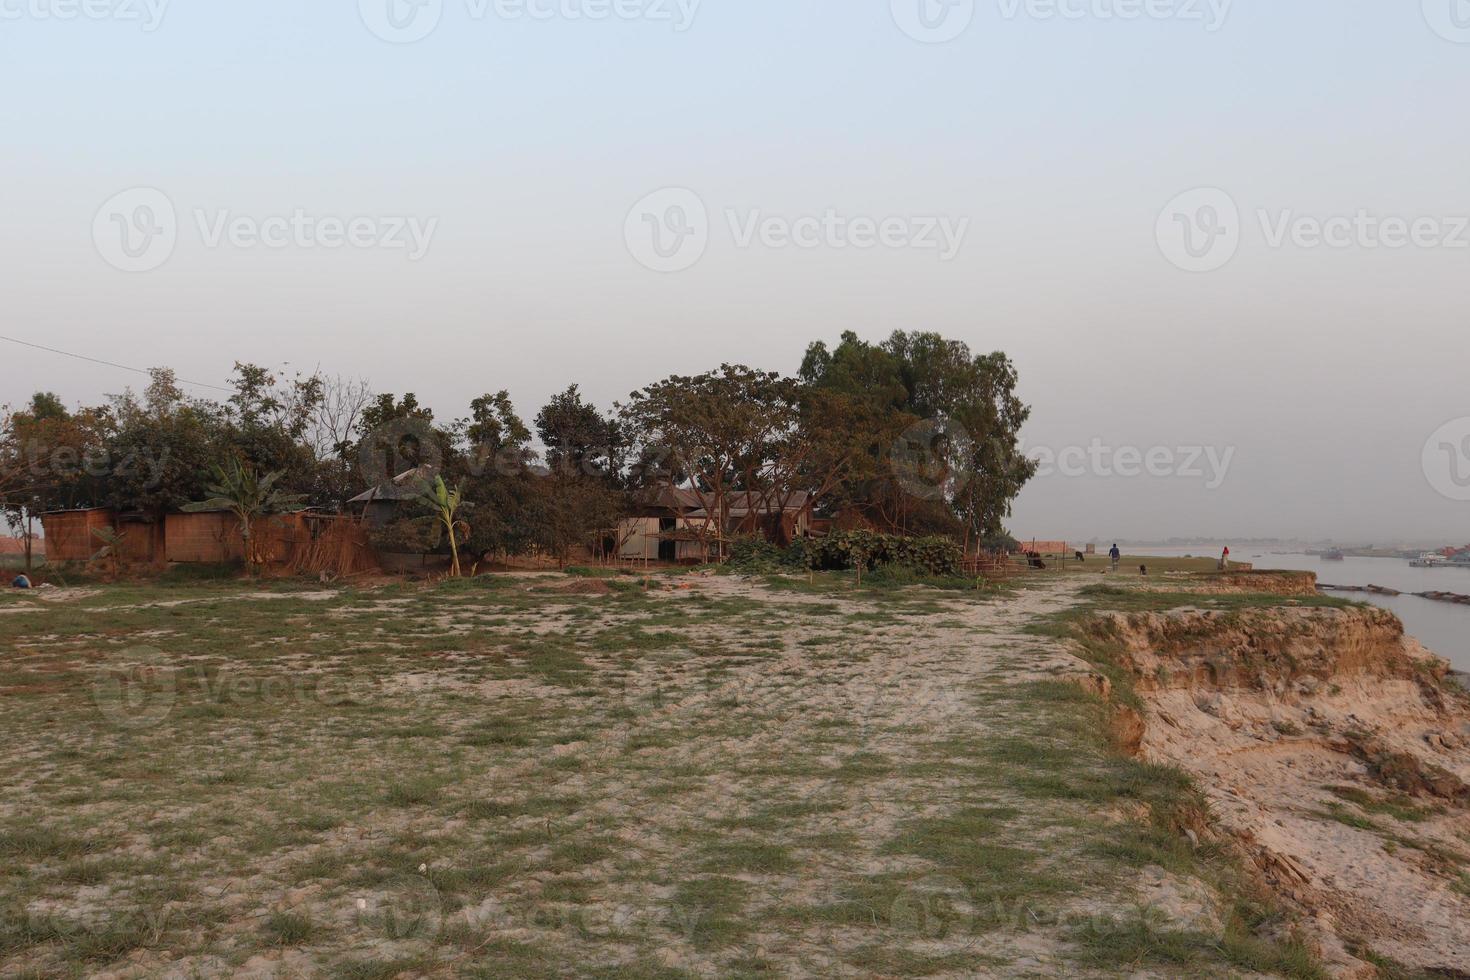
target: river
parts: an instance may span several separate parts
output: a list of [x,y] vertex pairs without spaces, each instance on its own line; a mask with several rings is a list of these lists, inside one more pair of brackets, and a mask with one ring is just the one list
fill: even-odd
[[[1348,586],[1378,585],[1403,592],[1442,591],[1470,594],[1470,568],[1411,568],[1407,559],[1383,558],[1347,558],[1342,561],[1326,561],[1316,556],[1297,554],[1252,553],[1248,548],[1232,553],[1234,559],[1250,563],[1257,569],[1306,570],[1316,572],[1320,583]],[[1345,598],[1370,602],[1392,611],[1404,622],[1407,631],[1430,649],[1452,663],[1457,670],[1470,672],[1470,607],[1433,601],[1410,595],[1396,597],[1350,593],[1341,595]],[[1202,546],[1198,548],[1144,548],[1140,546],[1139,552],[1173,556],[1188,554],[1213,557],[1219,551]]]

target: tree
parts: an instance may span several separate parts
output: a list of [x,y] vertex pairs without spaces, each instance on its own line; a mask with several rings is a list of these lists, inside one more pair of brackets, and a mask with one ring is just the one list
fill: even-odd
[[[897,332],[880,345],[868,344],[849,331],[834,351],[818,341],[809,348],[800,373],[804,381],[817,388],[844,393],[882,418],[872,422],[874,439],[864,480],[852,480],[844,489],[851,505],[897,530],[938,530],[943,523],[956,524],[971,539],[999,535],[1016,495],[1035,472],[1035,464],[1020,453],[1019,434],[1030,413],[1014,392],[1019,378],[1014,367],[1004,353],[974,356],[966,345],[929,332]],[[921,463],[896,457],[895,447],[915,452]]]
[[7,412],[0,430],[0,506],[11,529],[19,534],[24,543],[27,571],[33,567],[34,519],[47,511],[93,506],[103,502],[112,465],[108,458],[112,418],[106,409],[83,409],[70,413],[55,394],[38,391],[23,410]]
[[366,380],[337,377],[322,377],[321,395],[305,438],[316,461],[310,492],[313,504],[323,507],[338,508],[353,495],[361,481],[355,475],[357,448],[356,439],[362,415],[374,398]]
[[539,539],[535,526],[540,499],[546,492],[531,469],[535,456],[529,447],[531,432],[516,412],[507,391],[484,394],[471,402],[469,417],[457,421],[453,429],[454,450],[445,469],[463,492],[463,505],[471,526],[465,539],[470,548],[480,554],[520,554],[537,547]]
[[537,480],[542,489],[530,511],[537,546],[553,554],[564,567],[574,546],[584,545],[594,552],[604,552],[603,542],[612,538],[615,548],[621,546],[619,524],[627,512],[627,498],[622,486],[629,439],[618,416],[606,416],[583,400],[577,385],[572,385],[554,397],[539,412],[535,421],[538,438],[546,448],[547,474]]
[[256,523],[269,515],[299,512],[305,508],[304,495],[280,491],[274,486],[281,475],[278,471],[260,477],[254,468],[232,458],[226,466],[213,466],[214,482],[206,487],[211,496],[207,499],[186,504],[182,509],[186,512],[230,511],[236,517],[242,537],[247,568],[252,574],[267,558],[253,533]]
[[304,490],[312,484],[316,466],[315,454],[305,440],[324,392],[323,382],[316,376],[287,378],[257,365],[236,362],[232,384],[234,391],[220,412],[222,451],[233,455],[262,472],[279,472],[281,485]]
[[621,421],[615,416],[604,416],[593,406],[583,401],[578,386],[574,384],[552,398],[536,417],[537,436],[546,448],[546,465],[555,474],[570,474],[595,478],[611,483],[619,479],[625,466],[629,440]]
[[696,496],[705,515],[696,528],[707,561],[713,542],[721,556],[729,517],[728,494],[736,490],[765,491],[766,469],[779,441],[787,437],[798,420],[797,382],[774,373],[726,364],[716,371],[690,377],[674,376],[633,393],[628,403],[620,406],[624,424],[641,444],[644,458],[661,458],[663,478],[671,485],[683,484]]
[[427,508],[448,538],[451,551],[451,573],[455,578],[461,575],[458,547],[458,538],[462,532],[468,537],[469,525],[458,518],[462,497],[460,490],[448,488],[442,476],[436,476],[431,484],[426,482],[420,489],[418,501]]
[[870,475],[875,432],[882,432],[887,416],[867,399],[843,392],[803,384],[797,391],[797,422],[784,436],[774,440],[764,485],[768,487],[766,501],[775,512],[784,512],[802,492],[810,504],[815,508],[837,493],[843,485]]
[[515,411],[507,391],[502,390],[494,394],[485,394],[471,401],[471,416],[456,423],[456,431],[461,433],[466,451],[465,467],[475,477],[493,478],[497,476],[510,476],[526,469],[535,458],[529,448],[531,432]]
[[111,411],[117,422],[108,444],[111,469],[106,484],[106,499],[101,502],[120,511],[141,510],[158,516],[208,495],[208,475],[227,450],[226,424],[221,407],[208,401],[185,398],[169,369],[150,370],[152,379],[141,402],[131,391],[113,397]]
[[24,458],[14,438],[13,415],[7,407],[0,416],[0,511],[4,512],[7,523],[14,530],[21,531],[24,544],[27,573],[32,570],[30,536],[23,531],[25,508],[21,500],[24,475]]
[[433,411],[420,405],[415,394],[410,392],[400,400],[390,393],[380,394],[361,411],[358,422],[359,443],[353,452],[353,461],[365,488],[377,486],[409,470],[427,465],[442,470],[453,453],[454,434],[435,425]]

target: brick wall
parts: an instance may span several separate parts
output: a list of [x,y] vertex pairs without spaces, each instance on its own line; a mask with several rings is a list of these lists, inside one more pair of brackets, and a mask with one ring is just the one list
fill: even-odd
[[166,560],[171,563],[207,563],[214,564],[243,561],[243,544],[235,517],[230,513],[167,514],[165,521]]
[[103,509],[43,514],[41,520],[45,539],[48,561],[88,561],[104,545],[92,533],[93,528],[112,528],[114,516],[112,511]]
[[148,565],[161,564],[164,560],[165,551],[164,526],[162,522],[124,521],[117,526],[122,535],[119,544],[119,553],[122,563],[126,565]]

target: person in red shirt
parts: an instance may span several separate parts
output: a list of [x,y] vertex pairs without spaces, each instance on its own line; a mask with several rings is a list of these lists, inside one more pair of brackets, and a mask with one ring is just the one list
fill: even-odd
[[1220,562],[1220,570],[1224,570],[1228,569],[1230,554],[1230,549],[1226,545],[1223,550]]

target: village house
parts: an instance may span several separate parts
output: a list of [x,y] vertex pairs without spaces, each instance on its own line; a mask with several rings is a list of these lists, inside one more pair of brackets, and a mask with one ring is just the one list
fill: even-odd
[[420,498],[426,486],[433,482],[438,472],[436,467],[426,464],[406,471],[347,501],[346,510],[361,517],[368,528],[382,527],[405,515],[405,505]]
[[782,546],[811,532],[813,506],[807,491],[780,495],[783,499],[751,492],[728,492],[724,498],[725,521],[721,521],[706,508],[714,503],[712,495],[666,486],[637,507],[635,514],[619,523],[616,553],[620,559],[655,561],[670,563],[694,563],[708,560],[716,555],[721,544],[738,535],[760,535]]

